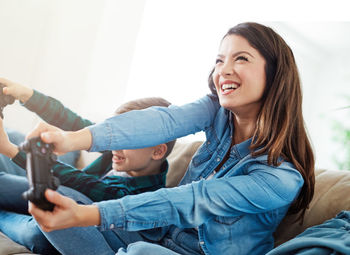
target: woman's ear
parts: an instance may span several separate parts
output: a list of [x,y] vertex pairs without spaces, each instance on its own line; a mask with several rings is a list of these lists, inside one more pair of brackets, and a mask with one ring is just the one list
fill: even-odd
[[152,159],[157,160],[163,159],[163,158],[165,155],[167,151],[167,145],[165,144],[158,144],[160,145],[154,146],[153,154],[152,155]]

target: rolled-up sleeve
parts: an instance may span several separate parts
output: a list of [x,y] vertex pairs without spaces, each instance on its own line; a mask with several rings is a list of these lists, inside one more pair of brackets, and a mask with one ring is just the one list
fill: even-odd
[[182,106],[156,107],[151,107],[143,110],[126,112],[126,113],[112,117],[100,123],[89,127],[92,137],[92,145],[89,151],[117,150],[120,149],[134,149],[153,146],[159,144],[167,142],[186,135],[191,134],[204,130],[211,125],[214,120],[216,113],[220,106],[217,101],[208,96],[206,96],[194,102]]

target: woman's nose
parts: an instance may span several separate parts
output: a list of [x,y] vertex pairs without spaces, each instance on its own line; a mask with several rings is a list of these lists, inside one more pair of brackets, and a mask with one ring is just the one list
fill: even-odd
[[219,70],[219,74],[222,76],[232,75],[234,72],[234,65],[229,61],[225,61],[221,67],[221,70]]

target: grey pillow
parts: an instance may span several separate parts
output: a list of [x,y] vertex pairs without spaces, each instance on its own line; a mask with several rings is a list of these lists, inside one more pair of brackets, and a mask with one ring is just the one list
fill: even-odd
[[0,255],[17,254],[33,254],[24,247],[14,242],[7,237],[2,233],[0,231]]

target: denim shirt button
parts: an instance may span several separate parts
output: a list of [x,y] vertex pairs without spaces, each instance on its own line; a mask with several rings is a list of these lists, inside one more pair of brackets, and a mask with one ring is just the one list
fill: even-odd
[[114,229],[115,225],[114,227],[114,224],[110,224],[110,228],[109,226],[110,229]]
[[220,160],[220,158],[217,158],[217,162],[221,161]]
[[199,243],[200,245],[204,245],[204,241],[200,241]]

